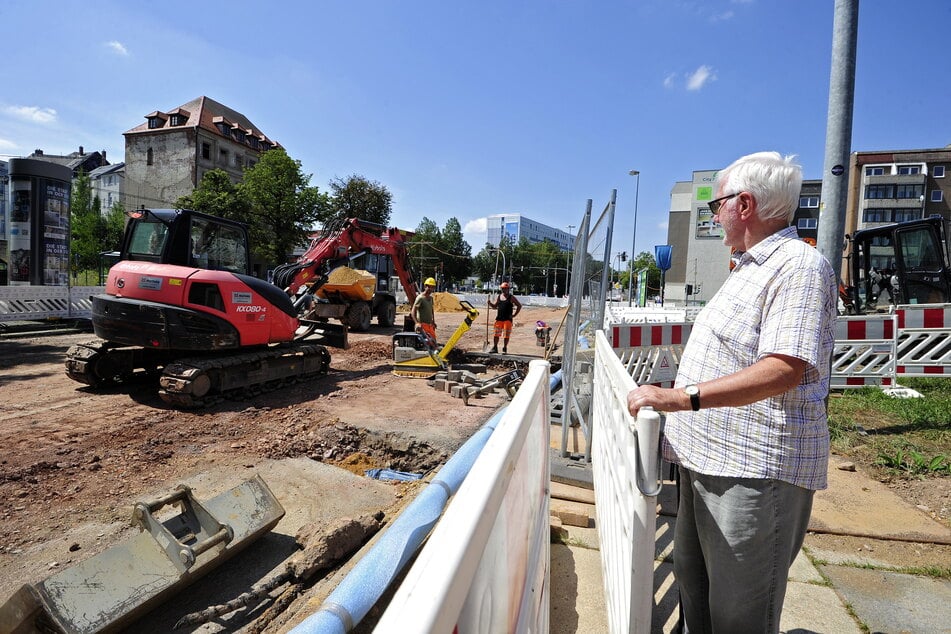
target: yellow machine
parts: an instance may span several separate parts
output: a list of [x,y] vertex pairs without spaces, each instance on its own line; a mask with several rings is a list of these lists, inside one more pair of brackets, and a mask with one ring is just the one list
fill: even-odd
[[425,335],[414,332],[403,332],[393,335],[393,373],[397,375],[416,378],[429,378],[437,371],[446,369],[448,365],[448,355],[463,335],[470,329],[472,324],[479,316],[479,312],[468,301],[460,300],[460,304],[467,313],[466,317],[446,343],[438,351],[430,345]]

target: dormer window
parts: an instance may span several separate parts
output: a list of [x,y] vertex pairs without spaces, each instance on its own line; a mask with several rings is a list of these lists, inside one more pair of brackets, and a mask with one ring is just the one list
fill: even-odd
[[187,118],[180,114],[173,114],[170,118],[170,126],[183,126],[187,122]]
[[167,119],[166,113],[159,111],[155,111],[145,116],[148,123],[148,129],[157,129],[163,127]]
[[212,120],[212,122],[216,127],[219,133],[222,135],[230,138],[231,136],[232,124],[228,120],[221,116],[215,116]]
[[246,134],[244,130],[236,126],[234,126],[231,131],[234,139],[238,142],[243,143],[245,140],[245,136]]

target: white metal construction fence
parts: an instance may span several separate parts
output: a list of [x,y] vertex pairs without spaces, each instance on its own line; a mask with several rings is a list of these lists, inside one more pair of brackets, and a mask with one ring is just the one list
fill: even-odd
[[0,321],[40,320],[53,318],[64,319],[87,319],[91,317],[93,295],[104,292],[104,287],[58,286],[0,286]]
[[549,363],[533,360],[527,376],[406,577],[374,631],[379,633],[454,632],[461,634],[481,632],[547,632],[549,623],[549,427]]
[[659,444],[661,417],[656,411],[641,411],[636,420],[628,412],[626,396],[636,385],[602,331],[597,331],[596,340],[592,421],[594,446],[592,459],[597,513],[597,522],[610,633],[614,634],[629,633],[649,633],[651,629],[657,496],[661,487]]

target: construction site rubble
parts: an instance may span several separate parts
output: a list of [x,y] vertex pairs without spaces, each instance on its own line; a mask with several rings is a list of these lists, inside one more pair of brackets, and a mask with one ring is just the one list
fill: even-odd
[[436,390],[449,393],[453,398],[461,398],[467,406],[470,398],[481,398],[488,394],[494,393],[496,389],[501,389],[507,394],[509,398],[513,397],[525,376],[521,369],[516,368],[508,372],[487,378],[480,378],[479,375],[469,370],[451,370],[437,372],[429,382],[432,387]]

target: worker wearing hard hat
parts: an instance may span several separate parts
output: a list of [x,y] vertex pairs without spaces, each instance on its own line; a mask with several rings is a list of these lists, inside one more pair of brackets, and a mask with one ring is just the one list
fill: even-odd
[[436,286],[436,280],[431,277],[424,280],[424,291],[416,298],[411,311],[411,316],[416,325],[416,331],[420,332],[426,336],[429,344],[434,348],[436,347],[436,329],[434,303],[432,294]]
[[514,317],[520,312],[522,305],[510,292],[510,286],[508,282],[503,282],[500,286],[500,292],[495,301],[488,300],[489,307],[497,310],[495,324],[493,348],[490,353],[498,353],[498,344],[500,337],[503,341],[503,353],[507,353],[507,347],[511,334]]

